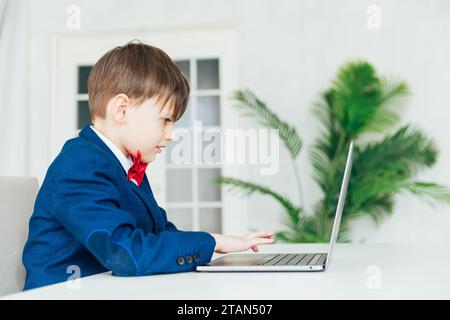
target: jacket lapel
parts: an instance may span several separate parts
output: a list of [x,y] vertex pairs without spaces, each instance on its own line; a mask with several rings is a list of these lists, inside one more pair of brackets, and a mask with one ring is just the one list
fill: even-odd
[[159,219],[157,219],[161,216],[159,212],[159,207],[154,199],[153,194],[152,196],[151,190],[146,190],[143,182],[140,187],[135,184],[136,183],[130,182],[132,186],[133,191],[138,195],[145,204],[154,223],[156,231],[159,232],[161,228],[161,223],[159,223]]
[[[159,222],[160,213],[159,208],[155,200],[146,176],[145,175],[140,187],[134,183],[130,181],[129,182],[131,185],[132,190],[136,193],[146,206],[148,210],[150,216],[153,220],[155,227],[157,231],[161,230],[163,221]],[[120,162],[114,154],[110,149],[98,136],[90,127],[90,124],[88,124],[80,131],[79,136],[92,142],[96,144],[110,154],[111,157],[115,159],[116,164],[121,168],[125,175],[127,174],[123,168]]]

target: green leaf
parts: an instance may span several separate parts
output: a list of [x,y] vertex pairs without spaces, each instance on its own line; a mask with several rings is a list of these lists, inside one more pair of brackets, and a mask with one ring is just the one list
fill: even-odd
[[380,80],[381,97],[379,102],[379,106],[372,119],[367,125],[366,131],[371,132],[382,132],[387,129],[388,129],[397,124],[400,120],[400,116],[405,107],[406,101],[410,94],[408,85],[404,82],[391,82],[385,79]]
[[419,170],[434,165],[437,157],[437,149],[431,139],[421,130],[412,128],[408,124],[397,130],[393,135],[387,136],[379,142],[373,143],[369,143],[362,147],[356,153],[353,168],[353,176],[358,179],[373,174],[379,175],[381,172],[392,171],[392,175],[396,172],[399,177],[402,176],[406,178],[410,177]]
[[364,61],[357,61],[345,65],[340,69],[336,78],[333,82],[333,86],[324,93],[323,98],[330,109],[330,113],[345,133],[345,135],[354,137],[366,132],[374,131],[379,132],[396,124],[400,118],[401,107],[410,93],[406,82],[390,82],[378,76],[373,66]]
[[289,199],[285,197],[265,186],[260,185],[234,178],[221,176],[213,180],[215,183],[222,184],[227,186],[231,189],[238,189],[245,194],[248,195],[252,194],[256,192],[273,197],[276,200],[284,207],[290,218],[294,224],[299,223],[301,208],[295,206]]
[[430,201],[435,201],[444,203],[449,204],[450,202],[450,190],[446,187],[442,185],[436,183],[430,182],[412,182],[404,185],[404,188],[409,191],[413,194],[424,198]]
[[239,90],[235,92],[233,97],[238,103],[237,107],[244,109],[245,115],[256,118],[260,123],[266,126],[277,130],[281,139],[293,158],[297,156],[301,148],[302,144],[301,140],[295,128],[290,125],[286,122],[281,120],[276,114],[267,107],[265,103],[258,99],[250,90],[245,89],[243,90]]
[[437,151],[432,141],[422,131],[405,126],[376,143],[369,143],[364,146],[357,148],[354,157],[352,173],[349,186],[348,199],[346,203],[347,219],[353,218],[367,213],[377,224],[386,216],[393,212],[394,204],[394,196],[410,185],[411,180],[419,170],[433,165],[436,161]]

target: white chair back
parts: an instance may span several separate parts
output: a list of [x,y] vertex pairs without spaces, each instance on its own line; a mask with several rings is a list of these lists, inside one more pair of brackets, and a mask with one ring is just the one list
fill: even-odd
[[22,253],[28,234],[28,223],[33,211],[35,201],[39,187],[37,178],[27,177],[0,177],[0,296],[17,292],[22,290],[25,278],[25,270],[22,261]]

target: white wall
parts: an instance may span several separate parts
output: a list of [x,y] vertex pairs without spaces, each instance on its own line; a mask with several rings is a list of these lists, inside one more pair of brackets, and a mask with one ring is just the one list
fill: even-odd
[[[450,1],[386,1],[264,0],[161,0],[157,1],[139,0],[128,1],[110,0],[83,1],[67,0],[31,1],[30,39],[31,87],[30,100],[32,109],[31,120],[31,151],[30,172],[42,179],[50,162],[49,111],[50,100],[49,81],[51,52],[50,39],[53,34],[64,34],[161,28],[175,26],[205,26],[219,24],[233,24],[239,27],[240,85],[251,88],[284,118],[296,124],[306,147],[310,145],[318,133],[318,127],[311,114],[311,104],[318,99],[318,94],[327,87],[340,65],[347,61],[358,58],[369,59],[381,73],[404,79],[410,84],[413,94],[404,119],[422,128],[434,138],[441,152],[437,165],[419,177],[450,185],[450,143],[447,135],[450,113],[449,67],[450,45],[447,36],[450,29]],[[433,209],[408,195],[400,196],[395,214],[384,222],[376,233],[373,224],[366,221],[357,222],[354,234],[355,238],[378,242],[391,241],[423,242],[433,241],[438,245],[450,244],[450,235],[446,232],[450,223],[450,209],[443,207]],[[270,199],[256,195],[248,199],[250,227],[261,229],[279,228],[281,209]],[[258,168],[249,168],[252,180],[271,185],[275,189],[294,198],[296,189],[287,155],[284,151],[281,156],[284,166],[274,178],[259,176]],[[320,195],[311,178],[311,168],[305,147],[299,161],[307,207],[311,206]],[[69,4],[78,4],[81,9],[81,31],[71,31],[66,28],[66,9]],[[373,3],[381,8],[381,30],[369,30],[366,26],[366,8]]]

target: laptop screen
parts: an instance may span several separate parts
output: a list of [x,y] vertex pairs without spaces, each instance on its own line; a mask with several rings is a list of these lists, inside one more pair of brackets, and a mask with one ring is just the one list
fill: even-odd
[[349,148],[344,174],[341,187],[338,203],[335,216],[331,237],[328,251],[328,255],[326,260],[326,264],[325,268],[327,268],[329,264],[333,247],[337,240],[343,210],[345,201],[346,194],[352,166],[353,154],[353,147],[354,143],[351,141]]

